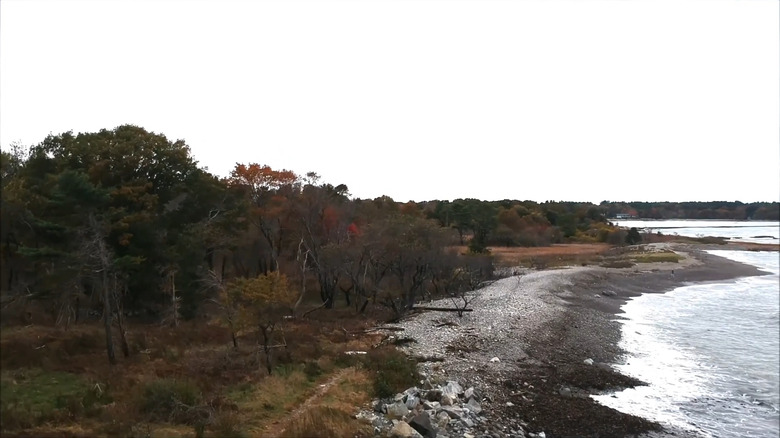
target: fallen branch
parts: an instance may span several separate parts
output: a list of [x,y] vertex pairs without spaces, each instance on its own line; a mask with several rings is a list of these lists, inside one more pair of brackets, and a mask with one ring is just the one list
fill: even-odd
[[301,315],[301,318],[304,318],[311,313],[315,311],[320,309],[325,308],[328,302],[326,300],[326,302],[319,306],[314,308],[307,311]]
[[411,308],[411,310],[426,310],[433,311],[456,312],[470,312],[474,309],[466,308],[463,309],[457,308],[431,307],[421,306],[416,306]]
[[368,333],[376,331],[394,331],[398,332],[400,331],[404,331],[405,329],[401,327],[396,327],[380,326],[378,327],[370,328],[363,331],[363,332]]
[[442,362],[446,359],[444,357],[434,356],[425,356],[419,355],[413,357],[416,361],[421,363],[424,362]]

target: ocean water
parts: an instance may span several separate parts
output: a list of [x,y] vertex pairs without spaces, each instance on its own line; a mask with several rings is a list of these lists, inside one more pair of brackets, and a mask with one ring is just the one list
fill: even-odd
[[780,222],[774,221],[740,221],[718,220],[614,220],[613,223],[622,227],[634,227],[654,233],[659,232],[663,234],[693,237],[714,236],[727,238],[731,240],[738,241],[764,243],[778,243],[780,236]]
[[[592,396],[599,402],[612,408],[692,432],[703,437],[779,437],[780,431],[780,256],[777,252],[708,251],[712,254],[757,266],[769,274],[761,276],[741,278],[726,282],[691,284],[663,294],[646,294],[632,299],[623,306],[621,347],[628,353],[615,367],[622,373],[636,377],[649,384],[615,393]],[[710,230],[707,235],[717,235],[716,231]]]

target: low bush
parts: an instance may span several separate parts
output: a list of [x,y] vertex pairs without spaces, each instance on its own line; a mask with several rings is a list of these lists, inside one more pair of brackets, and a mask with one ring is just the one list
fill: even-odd
[[143,388],[140,407],[142,412],[148,415],[150,419],[158,421],[170,421],[176,423],[188,423],[192,422],[189,411],[201,402],[201,392],[197,385],[187,380],[159,379],[147,383]]
[[416,384],[419,380],[416,361],[407,357],[404,353],[392,347],[382,347],[369,351],[364,360],[365,365],[372,375],[375,396],[382,398],[392,396]]
[[318,377],[323,373],[323,369],[317,361],[307,361],[304,366],[304,372],[309,380],[314,380]]
[[243,438],[247,437],[246,433],[242,430],[240,417],[236,412],[228,410],[224,410],[217,413],[210,428],[214,433],[217,436],[221,438]]

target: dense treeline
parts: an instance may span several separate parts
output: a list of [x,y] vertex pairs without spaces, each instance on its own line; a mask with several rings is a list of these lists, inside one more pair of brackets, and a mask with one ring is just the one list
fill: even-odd
[[4,309],[30,301],[45,303],[56,320],[65,325],[91,314],[114,315],[115,321],[105,318],[107,330],[114,322],[123,334],[123,317],[128,314],[172,322],[198,315],[210,303],[216,303],[231,326],[242,303],[256,307],[284,298],[294,308],[317,301],[324,308],[348,305],[358,313],[376,305],[400,315],[419,301],[437,295],[456,295],[473,288],[493,273],[488,246],[541,246],[572,241],[622,243],[626,233],[615,229],[606,218],[622,211],[655,218],[645,211],[670,213],[674,207],[690,216],[695,211],[738,211],[752,219],[777,217],[777,204],[710,203],[706,204],[578,203],[556,202],[459,200],[398,203],[386,196],[371,200],[351,198],[346,186],[323,183],[315,172],[302,175],[257,164],[237,164],[228,178],[218,178],[197,165],[186,144],[135,126],[127,125],[94,133],[52,135],[29,149],[14,147],[2,152],[1,285]]
[[[61,323],[77,320],[90,310],[114,314],[121,327],[122,315],[142,312],[173,322],[194,316],[206,301],[243,279],[278,273],[299,293],[297,305],[314,294],[326,309],[335,305],[338,298],[361,313],[370,305],[385,306],[400,314],[431,294],[455,294],[474,286],[492,274],[491,260],[486,254],[487,245],[543,245],[575,239],[605,241],[612,230],[600,209],[591,204],[464,200],[400,204],[385,196],[372,200],[350,199],[347,186],[322,183],[314,172],[304,176],[255,164],[237,164],[229,177],[221,180],[198,166],[185,143],[129,125],[93,133],[51,135],[28,151],[17,147],[2,153],[2,287],[5,304],[20,297],[47,302]],[[468,243],[471,253],[465,256],[452,249]]]
[[710,219],[733,220],[780,220],[780,202],[766,202],[744,203],[738,201],[730,202],[723,201],[711,202],[613,202],[603,201],[600,206],[610,219],[619,214],[627,214],[638,218],[655,219]]

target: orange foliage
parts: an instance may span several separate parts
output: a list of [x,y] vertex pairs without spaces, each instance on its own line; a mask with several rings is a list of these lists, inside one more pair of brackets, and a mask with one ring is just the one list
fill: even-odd
[[270,167],[266,165],[260,165],[256,163],[252,163],[248,165],[238,163],[228,179],[228,184],[235,186],[248,186],[251,190],[254,197],[265,191],[272,190],[277,190],[285,186],[292,185],[298,182],[299,178],[294,172],[287,170],[274,170]]

